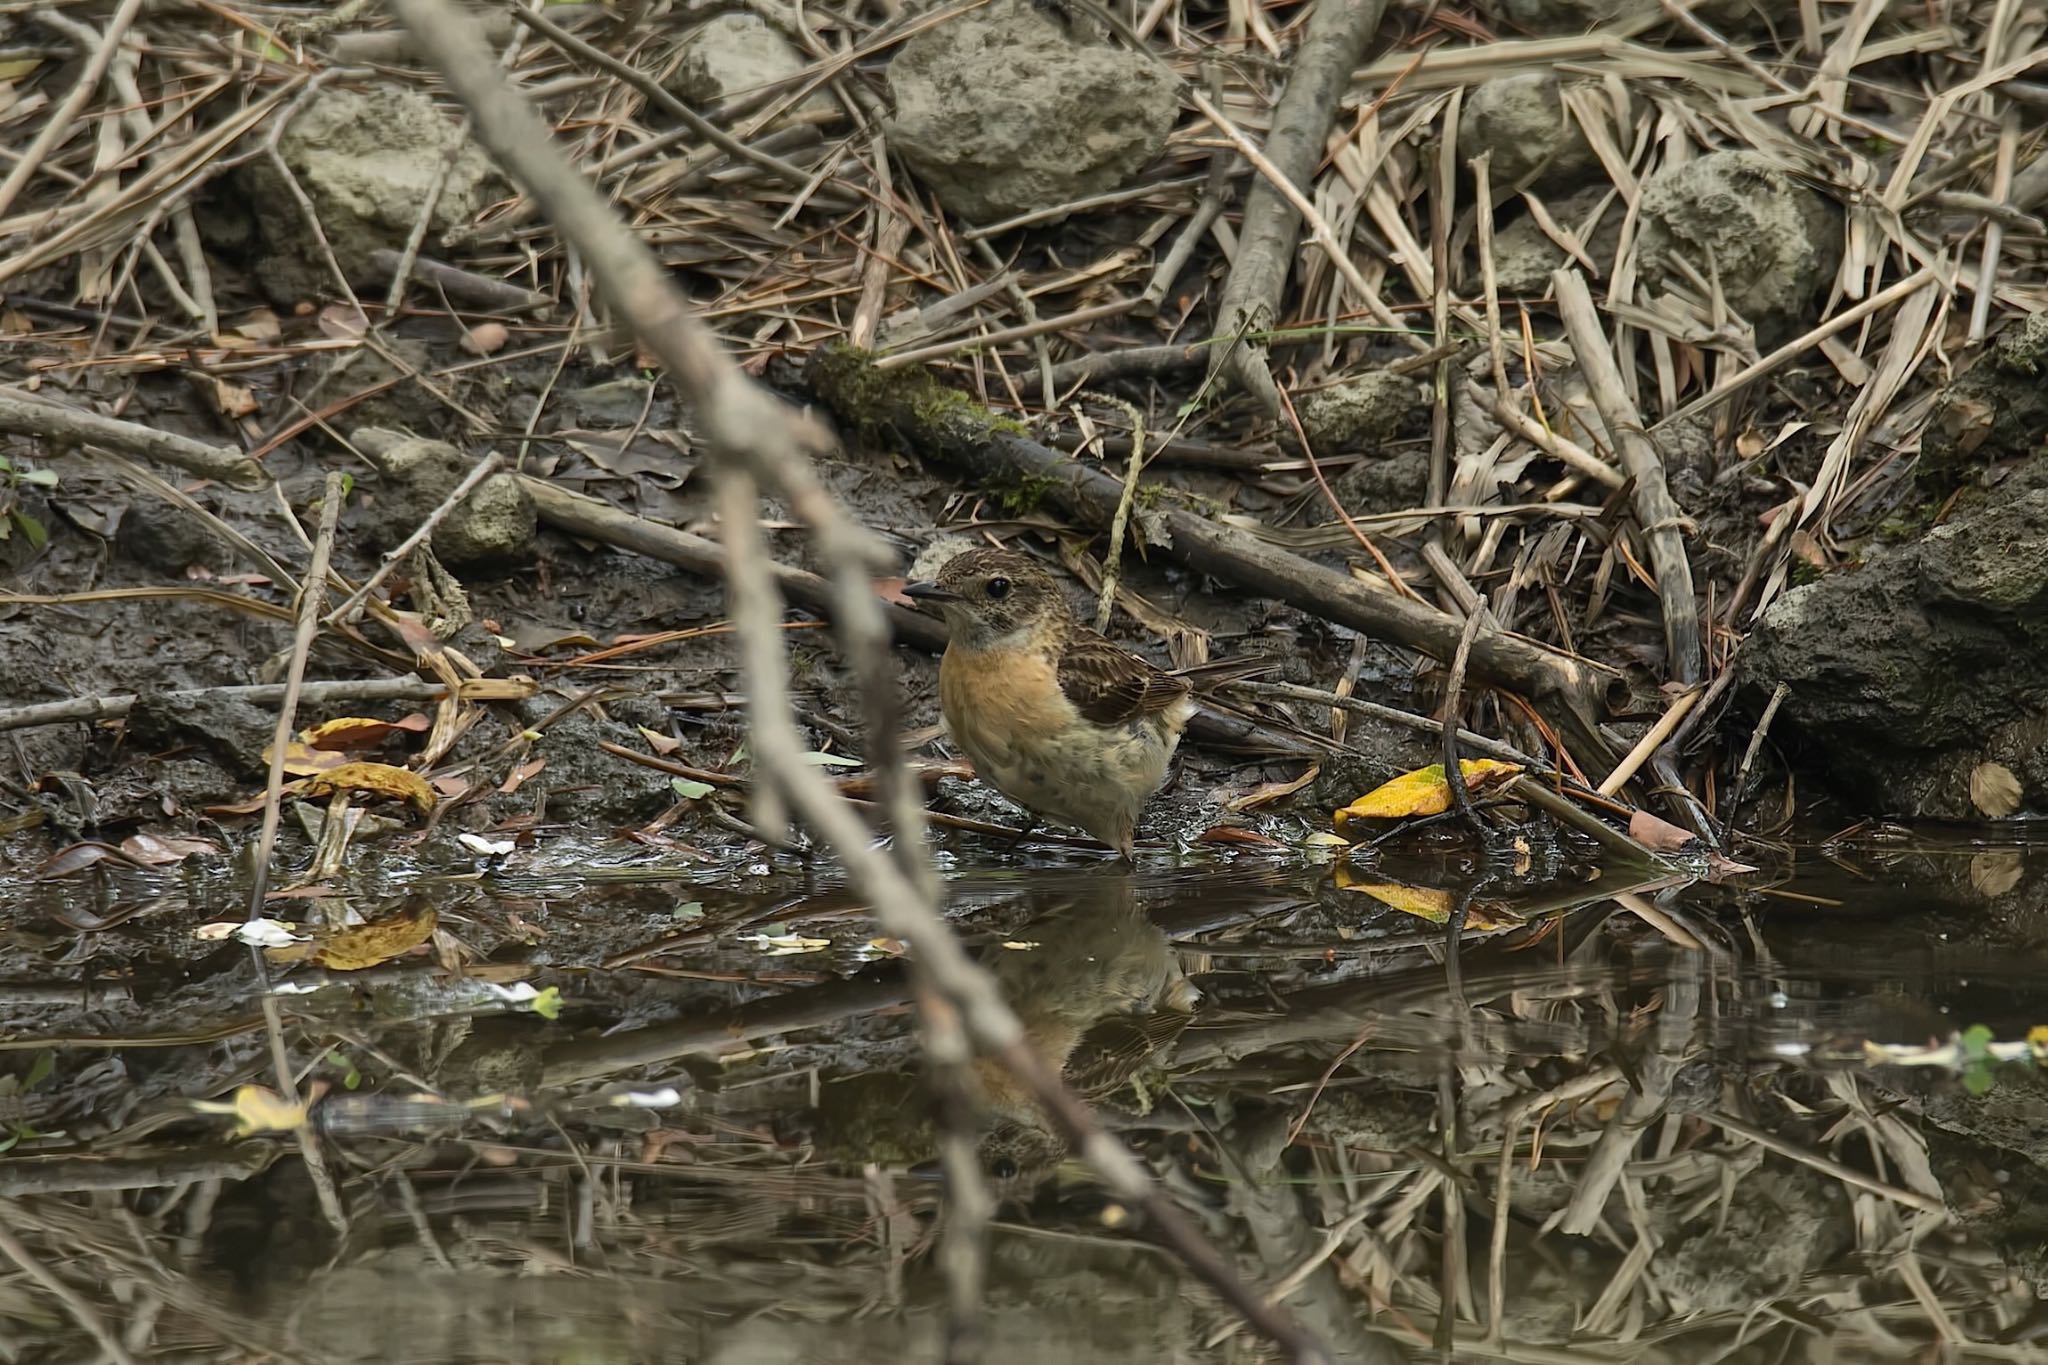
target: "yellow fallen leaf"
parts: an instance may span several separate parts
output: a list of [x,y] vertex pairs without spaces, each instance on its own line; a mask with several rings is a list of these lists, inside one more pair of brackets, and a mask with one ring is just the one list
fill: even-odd
[[423,733],[430,727],[425,716],[420,716],[397,722],[361,717],[344,717],[328,721],[301,732],[300,738],[307,747],[316,750],[345,750],[373,748],[384,743],[395,734],[405,731]]
[[373,967],[400,955],[431,938],[438,921],[437,912],[430,906],[418,905],[397,915],[340,931],[318,943],[309,956],[313,961],[332,970],[351,971]]
[[[288,740],[284,763],[285,773],[295,777],[303,777],[341,767],[349,761],[347,755],[341,752],[313,747],[302,738]],[[261,756],[265,765],[271,761],[272,747],[266,744]]]
[[294,1131],[304,1125],[314,1096],[297,1103],[288,1102],[274,1092],[257,1085],[243,1085],[234,1093],[233,1111],[238,1121],[237,1135],[246,1137],[257,1133]]
[[303,791],[309,797],[330,795],[338,791],[354,791],[407,800],[424,813],[433,809],[436,799],[431,787],[420,775],[408,769],[374,762],[353,762],[311,776]]
[[[1349,806],[1334,813],[1339,829],[1350,819],[1394,819],[1439,814],[1449,809],[1453,800],[1442,764],[1437,764],[1399,776],[1353,801]],[[1520,765],[1487,759],[1460,760],[1460,766],[1468,791],[1475,794],[1504,783],[1524,771]]]

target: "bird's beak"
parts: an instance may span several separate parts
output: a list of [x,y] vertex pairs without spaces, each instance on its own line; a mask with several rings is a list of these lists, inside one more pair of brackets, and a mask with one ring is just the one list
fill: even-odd
[[923,580],[906,583],[900,590],[904,596],[923,601],[928,601],[938,604],[959,600],[958,594],[944,588],[934,581]]

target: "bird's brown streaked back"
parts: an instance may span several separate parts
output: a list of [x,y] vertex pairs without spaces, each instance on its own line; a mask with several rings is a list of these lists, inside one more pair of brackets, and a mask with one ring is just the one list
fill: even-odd
[[1057,670],[1060,688],[1085,718],[1099,724],[1113,725],[1164,712],[1191,694],[1189,683],[1118,647],[1093,631],[1077,628],[1071,633]]

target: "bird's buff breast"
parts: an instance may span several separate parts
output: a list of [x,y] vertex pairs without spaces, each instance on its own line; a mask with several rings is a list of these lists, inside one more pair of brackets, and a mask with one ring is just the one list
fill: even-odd
[[1007,797],[1039,813],[1077,826],[1112,845],[1127,841],[1141,807],[1162,782],[1185,718],[1150,717],[1123,725],[1105,726],[1085,721],[1060,689],[1053,661],[1044,655],[1005,651],[965,651],[953,647],[943,657],[940,673],[941,706],[950,736],[974,764],[978,775]]

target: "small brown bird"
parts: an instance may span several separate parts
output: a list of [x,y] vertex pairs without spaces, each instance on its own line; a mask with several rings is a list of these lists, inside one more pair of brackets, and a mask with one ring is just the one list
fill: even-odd
[[1057,582],[1035,561],[1019,553],[978,547],[951,558],[933,581],[912,582],[902,592],[938,606],[953,631],[939,670],[941,705],[949,733],[985,781],[1029,811],[1072,825],[1131,858],[1138,814],[1160,786],[1194,705],[1189,684],[1077,624]]

